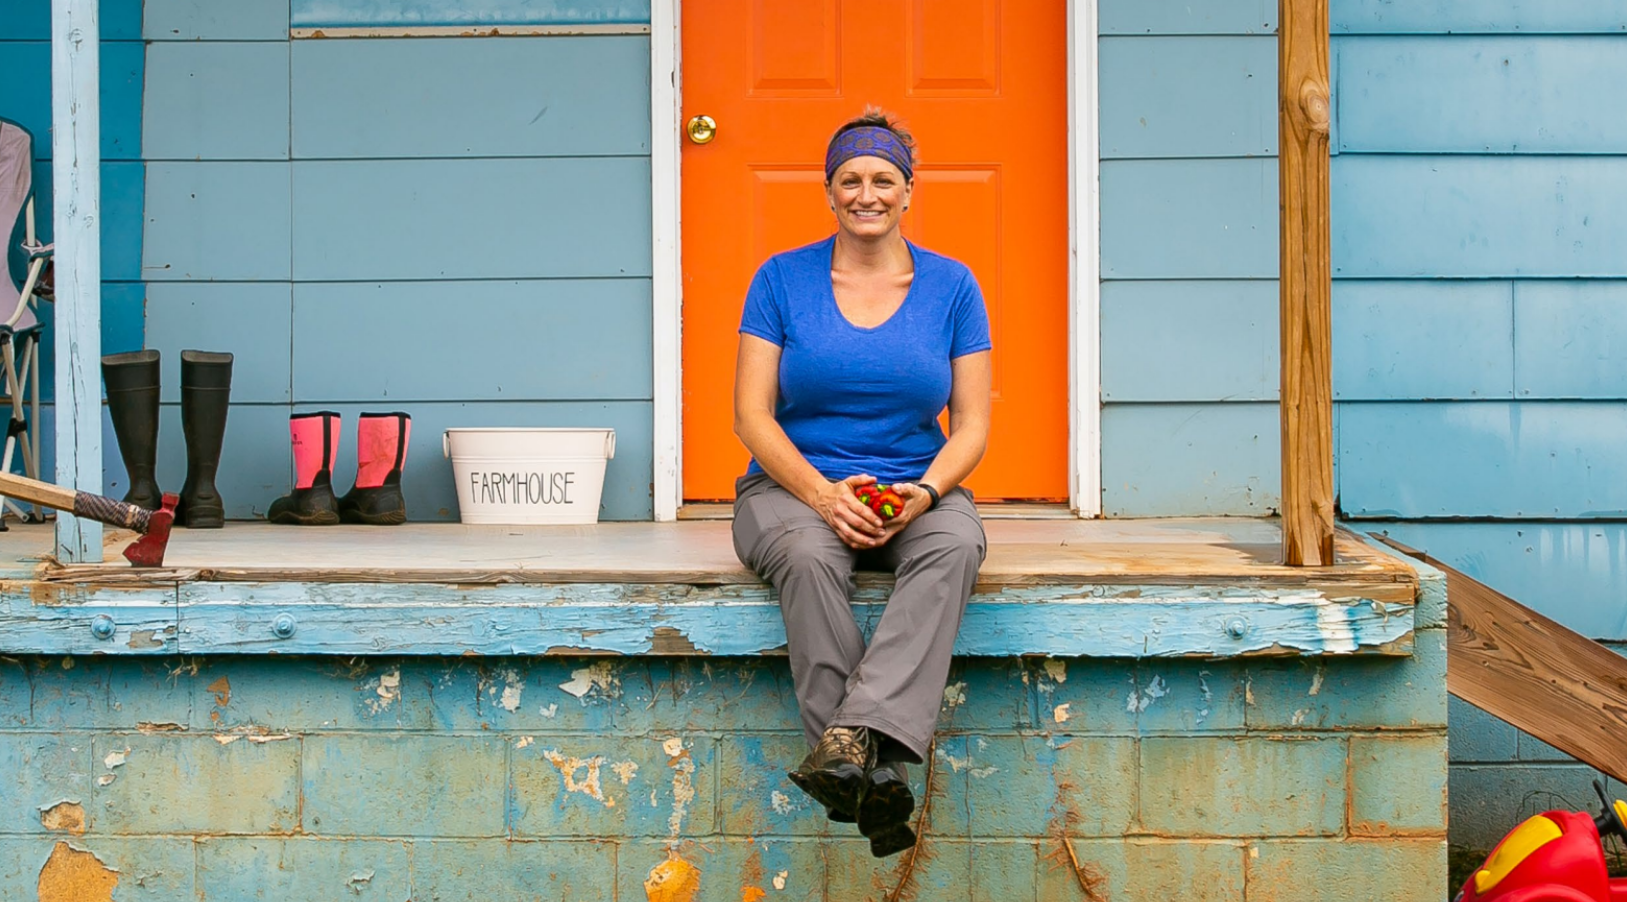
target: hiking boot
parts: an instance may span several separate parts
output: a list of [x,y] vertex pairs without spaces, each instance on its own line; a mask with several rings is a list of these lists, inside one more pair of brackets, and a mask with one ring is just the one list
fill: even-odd
[[879,762],[866,773],[865,787],[857,811],[857,822],[860,832],[870,840],[872,855],[877,858],[885,858],[909,848],[915,844],[916,836],[908,821],[914,811],[914,797],[908,783],[906,767],[904,762]]
[[867,768],[873,763],[875,750],[868,727],[830,726],[824,733],[819,742],[797,769],[789,773],[790,780],[811,797],[832,811],[849,816],[856,816],[865,785]]

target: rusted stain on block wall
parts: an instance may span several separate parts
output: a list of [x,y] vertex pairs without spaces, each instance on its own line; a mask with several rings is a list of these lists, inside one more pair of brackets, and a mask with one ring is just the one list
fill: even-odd
[[38,902],[113,902],[112,892],[119,882],[119,874],[105,865],[98,857],[90,852],[78,849],[65,842],[57,842],[39,874],[37,888]]

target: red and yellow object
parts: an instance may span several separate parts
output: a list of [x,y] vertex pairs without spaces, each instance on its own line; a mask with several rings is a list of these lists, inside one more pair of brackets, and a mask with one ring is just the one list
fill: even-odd
[[905,502],[903,497],[888,485],[876,483],[854,487],[856,497],[885,521],[891,520],[903,512]]
[[1627,806],[1620,801],[1605,800],[1604,812],[1596,818],[1585,812],[1549,811],[1526,820],[1507,835],[1454,898],[1456,902],[1627,902],[1627,880],[1609,879],[1602,849],[1601,832],[1622,835]]

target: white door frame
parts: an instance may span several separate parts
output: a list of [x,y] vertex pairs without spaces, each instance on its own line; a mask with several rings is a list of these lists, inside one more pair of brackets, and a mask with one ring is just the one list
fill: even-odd
[[[1070,506],[1081,517],[1100,517],[1102,507],[1100,369],[1100,228],[1097,45],[1099,0],[1069,0],[1068,73],[1069,105],[1069,419]],[[680,0],[651,0],[651,127],[654,342],[653,370],[654,512],[656,521],[675,520],[682,501],[681,228],[680,202],[682,119]]]

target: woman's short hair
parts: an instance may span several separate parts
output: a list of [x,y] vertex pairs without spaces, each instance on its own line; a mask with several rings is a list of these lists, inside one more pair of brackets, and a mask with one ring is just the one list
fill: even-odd
[[871,127],[884,128],[893,134],[901,145],[908,151],[911,172],[918,160],[917,146],[915,138],[901,123],[898,117],[878,107],[868,106],[862,114],[842,124],[832,135],[828,147],[834,145],[841,135],[856,128]]

